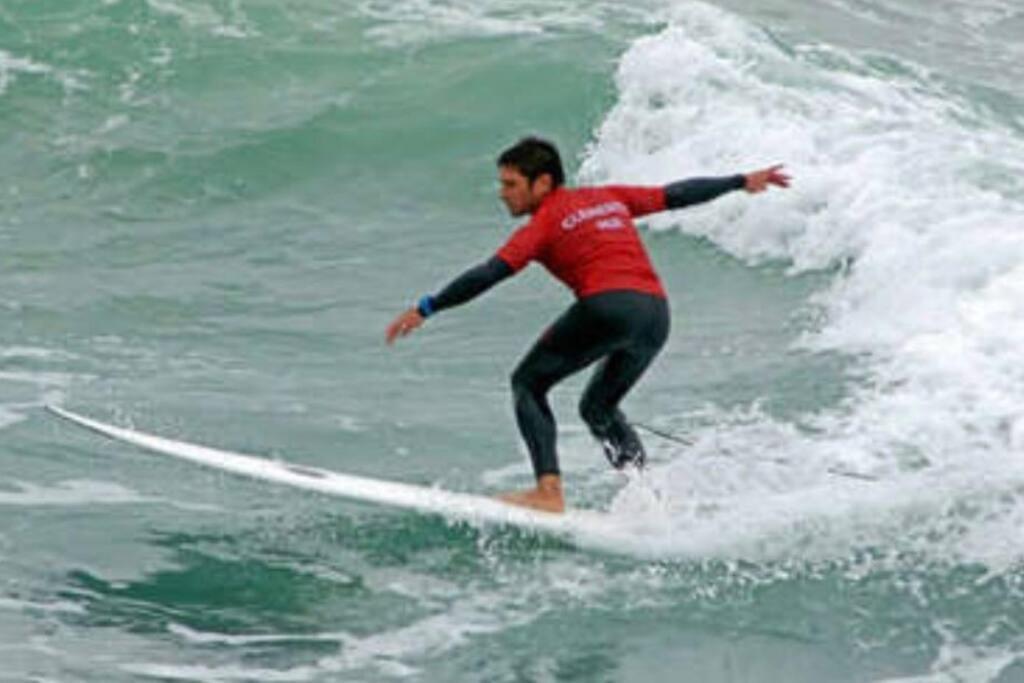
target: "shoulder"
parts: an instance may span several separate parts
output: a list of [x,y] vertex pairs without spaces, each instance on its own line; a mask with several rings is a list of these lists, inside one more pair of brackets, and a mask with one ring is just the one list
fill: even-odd
[[617,196],[611,187],[603,186],[586,186],[571,188],[561,187],[550,201],[546,201],[537,214],[536,218],[561,220],[561,218],[582,208],[606,202],[618,200]]
[[583,186],[563,189],[564,195],[566,200],[573,203],[586,202],[590,202],[594,200],[613,196],[614,192],[612,186],[599,185],[595,186]]
[[603,205],[615,203],[628,203],[630,199],[629,187],[614,185],[600,185],[575,188],[570,203],[572,207]]

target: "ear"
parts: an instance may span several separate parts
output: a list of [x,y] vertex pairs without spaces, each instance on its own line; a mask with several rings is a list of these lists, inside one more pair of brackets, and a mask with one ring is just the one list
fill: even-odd
[[534,195],[541,195],[549,193],[553,188],[553,180],[551,174],[545,173],[537,177],[533,183],[531,190]]

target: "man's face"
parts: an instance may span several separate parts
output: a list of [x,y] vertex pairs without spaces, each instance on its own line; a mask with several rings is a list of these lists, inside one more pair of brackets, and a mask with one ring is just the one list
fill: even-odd
[[513,166],[500,166],[499,171],[500,197],[512,216],[520,216],[533,213],[539,206],[543,198],[551,189],[551,177],[546,174],[540,176],[531,184],[528,178]]

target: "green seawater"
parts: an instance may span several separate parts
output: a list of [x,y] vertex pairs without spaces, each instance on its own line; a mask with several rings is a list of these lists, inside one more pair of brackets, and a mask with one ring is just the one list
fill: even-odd
[[[676,22],[667,5],[563,2],[265,2],[261,0],[13,0],[0,6],[0,676],[2,681],[871,681],[1024,681],[1024,581],[1016,535],[966,557],[936,558],[924,542],[953,546],[992,511],[980,501],[999,498],[1011,523],[1020,506],[1021,486],[903,510],[880,530],[800,508],[803,466],[780,445],[794,432],[821,441],[843,430],[814,416],[842,412],[870,385],[870,356],[807,343],[829,320],[822,298],[852,267],[841,258],[804,268],[768,249],[756,259],[717,243],[711,230],[644,229],[645,240],[673,304],[673,334],[658,362],[627,402],[630,416],[697,443],[693,449],[647,434],[657,493],[697,526],[666,526],[664,550],[643,556],[597,552],[560,540],[350,503],[207,471],[106,441],[53,419],[41,408],[49,402],[161,435],[336,470],[482,493],[529,484],[529,467],[512,415],[507,375],[538,334],[571,302],[570,294],[535,266],[478,300],[431,320],[420,332],[389,349],[383,331],[393,315],[492,253],[515,226],[497,199],[494,159],[503,147],[530,132],[557,139],[573,176],[600,145],[599,131],[621,96],[616,74],[628,49]],[[863,74],[842,63],[806,62],[881,83],[914,77],[897,39],[914,33],[870,3],[835,4],[834,10],[768,1],[727,10],[789,54],[822,41],[875,55]],[[575,413],[585,373],[561,385],[554,395],[570,505],[616,510],[624,487],[643,498],[646,485],[610,474]],[[1024,132],[1020,94],[972,43],[962,73],[945,74],[968,103],[962,126],[1018,143]],[[795,490],[786,523],[763,532],[697,523],[729,504],[705,482]],[[806,492],[814,500],[870,487],[875,479],[829,464]],[[1020,188],[1001,165],[969,168],[987,192],[1013,194]],[[1020,13],[1007,5],[999,55],[1018,54]],[[729,219],[728,207],[693,219],[703,225]],[[920,519],[945,520],[928,531],[901,533]],[[751,496],[751,510],[790,504]],[[810,222],[825,203],[801,206]]]

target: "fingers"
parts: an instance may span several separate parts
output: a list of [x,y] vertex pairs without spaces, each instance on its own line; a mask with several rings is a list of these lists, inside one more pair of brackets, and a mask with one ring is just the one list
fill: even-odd
[[397,338],[407,336],[411,331],[412,327],[401,318],[390,326],[387,332],[387,342],[389,345],[394,343]]
[[786,173],[782,173],[782,164],[777,164],[768,169],[768,181],[781,187],[786,187],[790,186],[790,181],[794,178]]
[[393,344],[397,338],[406,336],[413,330],[410,326],[400,323],[396,323],[388,328],[386,336],[386,341],[388,345],[393,345]]
[[421,324],[422,319],[418,313],[413,309],[404,312],[395,319],[388,327],[386,331],[386,343],[391,346],[397,338],[406,336],[416,329]]
[[397,321],[389,325],[386,331],[386,342],[388,345],[392,345],[399,334],[399,325]]
[[792,177],[782,171],[784,164],[777,164],[766,169],[766,182],[772,184],[782,187],[789,187],[789,185]]
[[782,172],[783,164],[778,164],[752,173],[747,176],[747,184],[746,189],[752,193],[758,193],[767,189],[769,185],[773,185],[784,188],[789,188],[791,181],[791,176]]
[[774,172],[766,178],[768,183],[776,185],[780,187],[787,188],[790,186],[791,176],[780,172]]

